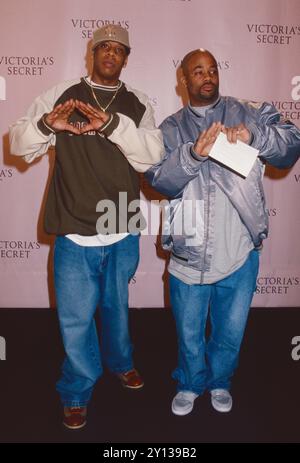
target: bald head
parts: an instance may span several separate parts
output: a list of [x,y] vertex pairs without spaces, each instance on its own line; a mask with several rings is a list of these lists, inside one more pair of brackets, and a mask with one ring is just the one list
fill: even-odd
[[214,62],[217,67],[217,63],[216,60],[212,54],[207,50],[200,48],[201,49],[197,49],[190,52],[185,55],[181,62],[181,65],[183,73],[186,77],[187,74],[188,66],[190,59],[197,55],[202,56],[206,55],[210,57]]
[[198,49],[190,52],[184,57],[181,64],[183,72],[182,82],[186,86],[190,101],[192,106],[204,106],[212,104],[217,100],[219,93],[219,79],[217,62],[213,55],[209,51],[202,49]]

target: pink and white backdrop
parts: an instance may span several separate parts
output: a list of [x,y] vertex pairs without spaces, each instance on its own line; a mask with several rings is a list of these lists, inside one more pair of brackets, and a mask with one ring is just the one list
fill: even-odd
[[[51,246],[54,240],[42,231],[42,217],[45,195],[55,152],[51,152],[29,167],[20,159],[9,154],[8,126],[23,115],[35,97],[58,82],[87,74],[91,64],[90,41],[94,29],[108,23],[116,23],[128,28],[132,47],[129,63],[122,75],[122,80],[143,91],[151,98],[158,124],[167,116],[180,108],[185,98],[178,83],[180,59],[190,50],[201,47],[208,49],[216,56],[220,73],[221,93],[257,101],[266,100],[274,103],[284,116],[300,127],[300,0],[295,0],[178,0],[47,0],[0,0],[0,128],[1,134],[0,187],[1,191],[0,208],[1,225],[0,232],[0,307],[44,307],[55,306],[52,279]],[[263,250],[254,307],[300,306],[300,213],[299,209],[300,167],[299,162],[293,169],[283,171],[267,168],[264,181],[270,220],[270,233]],[[161,307],[168,303],[164,280],[166,260],[157,243],[157,236],[143,236],[141,242],[141,258],[137,273],[130,285],[130,306],[135,307]],[[142,182],[144,200],[159,199],[158,195]]]

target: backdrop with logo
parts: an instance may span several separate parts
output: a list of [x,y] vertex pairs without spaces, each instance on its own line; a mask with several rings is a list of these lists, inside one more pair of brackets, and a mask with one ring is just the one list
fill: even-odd
[[[45,197],[55,154],[53,150],[31,165],[9,153],[8,126],[24,114],[35,97],[59,82],[89,74],[91,67],[90,44],[93,30],[109,23],[120,24],[129,30],[132,49],[127,68],[123,71],[122,80],[148,94],[154,107],[157,124],[187,101],[180,84],[180,60],[188,51],[201,47],[210,50],[217,58],[220,75],[220,89],[222,94],[251,100],[272,102],[284,116],[300,127],[300,0],[216,0],[212,2],[197,0],[89,0],[83,2],[77,0],[1,0],[0,31],[0,128],[2,141],[0,166],[1,212],[0,245],[0,307],[44,307],[55,306],[52,276],[52,250],[53,238],[43,233],[42,220]],[[291,169],[281,171],[268,167],[264,179],[271,233],[265,243],[261,258],[261,266],[253,305],[259,307],[300,306],[300,213],[299,209],[300,167],[300,162]],[[152,207],[158,218],[151,222],[152,234],[142,236],[140,265],[130,285],[130,306],[135,307],[161,307],[168,304],[166,281],[166,255],[161,251],[157,237],[159,226],[158,208]],[[143,200],[148,201],[161,199],[141,178]]]

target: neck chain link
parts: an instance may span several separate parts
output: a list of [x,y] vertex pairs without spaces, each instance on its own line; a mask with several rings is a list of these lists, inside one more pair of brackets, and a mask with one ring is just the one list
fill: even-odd
[[122,85],[122,83],[123,82],[119,81],[118,86],[113,96],[109,102],[105,107],[101,106],[101,105],[97,97],[96,96],[92,84],[91,87],[92,94],[94,98],[94,99],[99,107],[103,112],[105,112],[115,99],[118,93],[118,92]]

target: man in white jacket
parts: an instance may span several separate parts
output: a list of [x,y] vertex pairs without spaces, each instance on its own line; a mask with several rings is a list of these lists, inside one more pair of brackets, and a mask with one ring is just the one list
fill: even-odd
[[[87,408],[94,385],[103,372],[103,363],[118,376],[125,387],[137,389],[143,386],[143,380],[133,365],[132,348],[128,328],[128,283],[136,271],[139,257],[139,234],[128,227],[132,215],[128,211],[128,204],[139,199],[139,181],[138,172],[143,172],[161,160],[163,149],[161,134],[155,127],[152,109],[145,95],[129,87],[119,80],[122,69],[127,64],[130,48],[127,30],[118,25],[109,25],[95,31],[93,38],[93,50],[94,62],[91,76],[60,84],[37,98],[26,115],[15,123],[10,129],[11,153],[25,157],[27,163],[46,153],[52,144],[56,147],[55,165],[47,199],[44,224],[46,232],[56,235],[54,258],[55,287],[59,320],[66,356],[57,386],[64,408],[64,425],[71,429],[81,428],[86,424]],[[107,204],[114,204],[115,217],[109,218],[110,226],[105,229],[104,211]],[[101,330],[101,354],[94,317],[97,306],[100,306]]]

